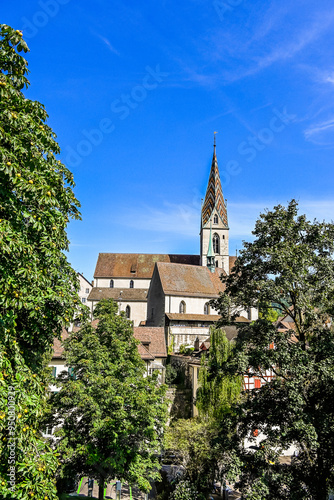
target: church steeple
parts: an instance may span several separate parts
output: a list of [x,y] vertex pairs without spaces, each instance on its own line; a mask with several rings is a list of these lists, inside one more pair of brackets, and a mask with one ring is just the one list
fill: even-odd
[[218,214],[218,215],[227,229],[228,227],[228,223],[226,203],[224,199],[220,178],[217,159],[216,152],[216,139],[214,135],[214,148],[211,169],[208,182],[205,199],[202,208],[202,228],[206,225],[210,219],[215,208]]
[[201,212],[201,230],[200,234],[201,252],[201,264],[211,269],[212,264],[218,268],[222,268],[229,274],[229,251],[228,246],[229,232],[227,211],[226,202],[223,195],[216,153],[216,140],[214,136],[214,147],[211,168],[205,197]]

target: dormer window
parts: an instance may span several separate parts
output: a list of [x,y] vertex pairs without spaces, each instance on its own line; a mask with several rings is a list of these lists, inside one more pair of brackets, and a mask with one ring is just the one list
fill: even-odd
[[213,219],[214,224],[218,224],[218,216],[216,213],[214,216],[214,221]]
[[132,280],[130,280],[129,288],[130,286],[130,288],[134,288],[134,281]]

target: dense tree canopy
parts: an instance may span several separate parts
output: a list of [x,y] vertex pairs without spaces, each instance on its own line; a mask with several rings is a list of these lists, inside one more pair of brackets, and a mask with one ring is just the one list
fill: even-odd
[[199,381],[200,385],[196,397],[196,405],[201,416],[215,419],[222,419],[226,413],[230,413],[232,404],[240,397],[242,386],[242,377],[232,374],[231,376],[224,368],[225,364],[229,361],[232,355],[233,345],[227,338],[225,333],[219,328],[212,328],[210,334],[210,347],[208,356],[202,356],[202,363],[199,375]]
[[[63,252],[69,248],[65,229],[70,218],[79,218],[78,203],[71,189],[74,185],[72,175],[57,157],[60,151],[53,132],[46,122],[48,116],[42,104],[25,98],[23,91],[29,85],[27,63],[21,53],[29,51],[21,32],[1,24],[0,29],[0,269],[0,408],[0,450],[1,454],[0,473],[1,498],[21,498],[56,499],[54,477],[58,464],[55,456],[44,441],[39,431],[39,422],[47,404],[48,377],[44,367],[55,334],[59,334],[63,326],[69,324],[78,307],[78,298],[76,292],[78,285],[76,274],[67,261]],[[15,413],[16,428],[10,434],[8,402],[14,402],[11,411]],[[16,442],[14,463],[8,463],[10,450],[8,446],[14,437]],[[12,485],[8,475],[11,470]]]
[[[237,260],[232,274],[224,279],[227,293],[215,303],[222,316],[222,324],[228,324],[238,312],[238,308],[257,307],[260,303],[277,304],[290,321],[291,330],[279,329],[265,317],[240,328],[234,357],[229,366],[230,371],[245,376],[257,376],[262,382],[262,386],[252,391],[235,406],[235,424],[239,440],[238,457],[242,464],[240,468],[240,485],[245,499],[325,499],[333,483],[334,461],[334,333],[332,323],[334,304],[334,225],[323,222],[309,222],[304,215],[298,216],[297,204],[293,199],[287,207],[278,206],[262,215],[255,226],[253,243],[246,243]],[[291,465],[280,465],[278,456],[292,445],[299,456],[293,457]],[[255,449],[243,449],[244,438],[252,438],[255,430],[259,433],[260,445],[254,444]],[[266,383],[266,371],[272,370],[274,377],[271,382]]]
[[104,481],[116,478],[132,484],[137,484],[142,491],[150,490],[150,481],[159,477],[159,467],[158,456],[166,417],[165,386],[159,386],[156,377],[145,376],[145,365],[138,352],[137,343],[133,336],[132,324],[123,314],[119,315],[117,304],[111,300],[101,300],[93,313],[98,320],[97,328],[87,324],[65,341],[65,356],[67,365],[73,369],[73,375],[64,372],[60,377],[61,389],[53,398],[54,409],[57,413],[54,423],[58,423],[61,427],[59,433],[61,440],[56,444],[62,455],[65,469],[85,474],[97,479],[100,485],[100,498],[103,498],[103,487]]

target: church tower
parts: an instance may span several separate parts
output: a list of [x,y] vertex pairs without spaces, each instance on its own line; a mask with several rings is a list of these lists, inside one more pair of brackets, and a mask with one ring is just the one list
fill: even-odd
[[214,149],[210,174],[204,202],[202,206],[201,215],[200,247],[201,261],[201,265],[211,268],[214,256],[215,266],[224,270],[229,274],[229,242],[228,244],[229,232],[227,210],[222,190],[216,154],[216,142],[214,138]]

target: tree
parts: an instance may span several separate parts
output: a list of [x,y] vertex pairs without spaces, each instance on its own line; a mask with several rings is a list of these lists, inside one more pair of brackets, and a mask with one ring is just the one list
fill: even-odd
[[[178,465],[183,469],[182,480],[191,483],[203,499],[203,493],[209,492],[212,488],[215,472],[216,460],[212,453],[211,444],[211,430],[208,424],[197,418],[195,419],[181,419],[177,420],[167,429],[165,437],[165,454],[170,454],[174,455],[174,464]],[[177,489],[183,489],[183,482]]]
[[212,328],[210,335],[210,347],[208,357],[203,356],[201,362],[201,368],[199,374],[199,381],[200,385],[197,391],[196,400],[196,405],[201,416],[215,419],[222,419],[226,413],[230,413],[232,404],[240,397],[242,386],[242,378],[237,375],[228,373],[224,367],[231,357],[233,349],[233,344],[227,338],[225,333],[219,328]]
[[[78,285],[76,274],[68,262],[63,252],[69,248],[65,228],[70,218],[79,218],[78,203],[72,191],[74,184],[72,175],[57,158],[60,151],[53,132],[46,122],[48,116],[42,104],[25,98],[22,90],[29,85],[27,63],[20,53],[29,51],[21,32],[6,25],[0,25],[0,276],[0,362],[2,374],[0,378],[0,406],[3,411],[0,418],[1,449],[0,488],[2,498],[13,498],[13,489],[7,473],[15,471],[15,499],[56,498],[56,494],[53,477],[58,466],[57,459],[43,439],[39,431],[40,417],[46,409],[48,377],[44,369],[46,353],[50,350],[55,335],[59,335],[63,326],[68,325],[76,310],[78,299],[76,292]],[[13,435],[9,431],[9,414],[7,405],[8,401],[15,402],[12,408],[16,413],[16,427]],[[15,437],[15,463],[8,464],[10,450],[7,445]]]
[[98,321],[96,329],[87,324],[65,341],[65,355],[66,363],[71,369],[68,375],[65,371],[60,376],[61,389],[53,398],[55,415],[53,425],[58,423],[60,440],[56,445],[63,457],[65,470],[75,471],[96,479],[99,483],[99,499],[103,499],[104,482],[115,478],[132,484],[137,484],[142,491],[149,491],[150,481],[160,477],[158,472],[159,466],[158,457],[166,416],[167,407],[164,398],[166,386],[158,386],[156,377],[145,376],[145,365],[138,354],[137,343],[133,336],[132,324],[123,314],[119,315],[117,304],[111,300],[101,300],[96,307],[94,314]]
[[[328,497],[328,490],[333,485],[334,443],[334,333],[331,321],[334,310],[334,225],[323,222],[309,222],[304,215],[298,215],[297,204],[293,199],[286,208],[280,205],[260,216],[255,226],[253,243],[246,243],[237,260],[232,274],[222,279],[226,285],[226,294],[216,301],[216,306],[222,315],[222,324],[228,324],[239,308],[256,307],[260,304],[277,304],[281,310],[293,319],[293,329],[281,332],[265,317],[240,328],[237,340],[234,359],[229,368],[231,372],[245,376],[257,376],[263,383],[261,387],[253,390],[235,406],[237,436],[239,440],[238,456],[242,464],[240,468],[240,485],[245,499],[324,499]],[[278,458],[283,450],[287,450],[291,445],[297,446],[298,453],[289,466],[280,465]],[[243,448],[242,443],[245,438],[249,438],[254,434],[263,435],[260,444],[251,451]],[[274,377],[271,382],[266,383],[266,371],[272,370]],[[234,314],[229,314],[234,307]]]

